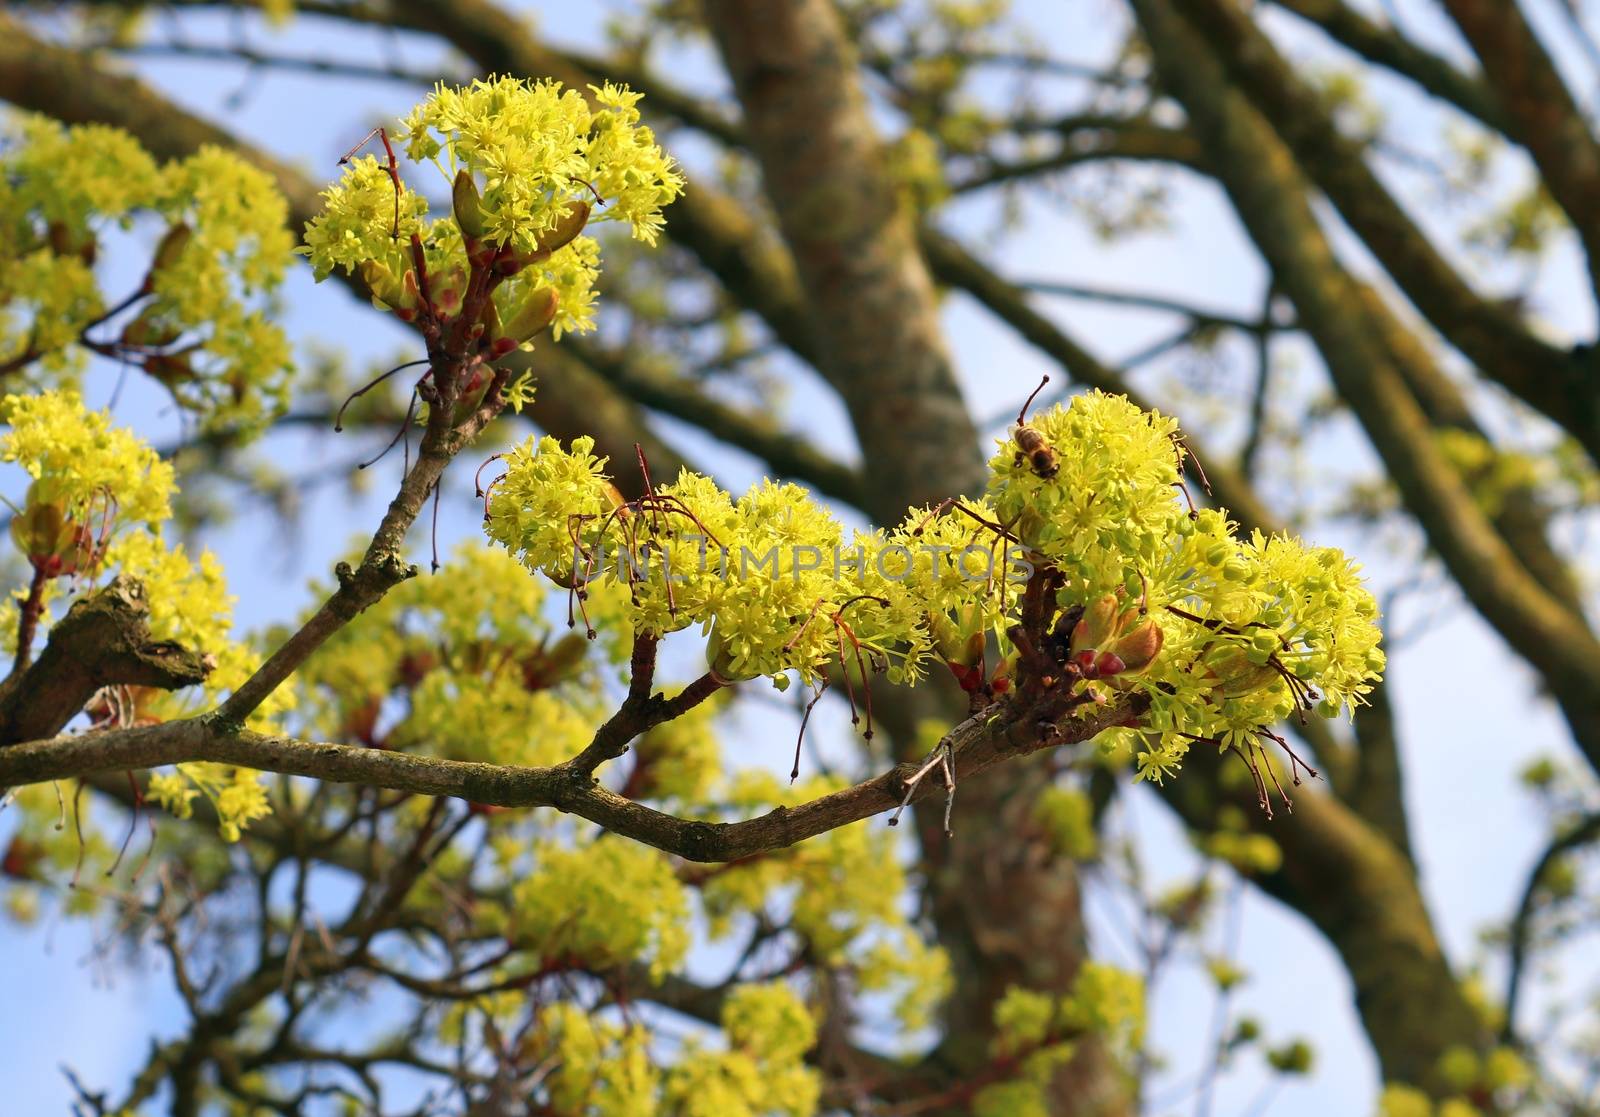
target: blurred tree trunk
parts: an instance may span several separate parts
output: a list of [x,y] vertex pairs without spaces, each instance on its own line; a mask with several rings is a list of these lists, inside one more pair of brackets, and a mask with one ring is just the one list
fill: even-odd
[[[978,435],[961,395],[942,334],[934,288],[868,112],[857,63],[836,8],[827,0],[775,0],[757,5],[734,0],[709,0],[704,9],[741,103],[752,149],[804,290],[822,373],[846,403],[864,460],[868,510],[880,524],[893,525],[907,509],[980,488],[985,471]],[[1012,984],[1066,992],[1088,952],[1075,865],[1048,853],[1029,821],[1042,781],[1029,763],[987,773],[959,787],[960,819],[954,839],[942,834],[942,807],[919,811],[918,830],[930,873],[928,908],[953,965],[957,988],[946,1009],[947,1036],[935,1061],[955,1082],[988,1059],[993,1006]],[[1087,1044],[1055,1080],[1051,1111],[1069,1117],[1111,1117],[1132,1112],[1130,1096],[1098,1044]],[[954,701],[935,709],[920,697],[890,718],[900,749],[917,742],[916,723],[927,715],[950,721],[962,712]]]

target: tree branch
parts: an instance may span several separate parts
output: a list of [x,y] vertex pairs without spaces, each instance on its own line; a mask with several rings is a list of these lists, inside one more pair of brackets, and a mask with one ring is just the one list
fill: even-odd
[[[786,846],[898,807],[916,765],[907,763],[859,784],[796,807],[781,807],[756,818],[727,824],[680,818],[624,798],[602,787],[572,762],[543,768],[507,766],[443,759],[238,730],[231,733],[212,720],[192,719],[159,725],[32,741],[0,750],[0,787],[117,771],[202,761],[434,796],[456,797],[479,804],[506,807],[550,807],[588,819],[606,829],[692,861],[727,861]],[[1032,709],[983,712],[959,724],[947,737],[958,779],[965,779],[1005,761],[1059,745],[1083,741],[1139,715],[1145,703],[1137,695],[1081,719],[1060,719],[1053,732],[1040,725]],[[934,780],[918,783],[912,801],[939,792]]]
[[1516,1033],[1516,1015],[1524,982],[1530,937],[1538,890],[1546,873],[1561,858],[1583,846],[1600,840],[1600,811],[1581,818],[1554,838],[1546,848],[1528,875],[1509,932],[1509,960],[1503,1024],[1500,1038],[1502,1042],[1514,1042]]
[[1444,0],[1444,6],[1475,52],[1510,121],[1510,134],[1528,150],[1551,194],[1571,220],[1586,252],[1592,284],[1600,295],[1600,146],[1583,114],[1515,0]]
[[1448,60],[1415,44],[1394,28],[1386,28],[1340,0],[1272,0],[1278,5],[1322,29],[1329,37],[1361,57],[1409,79],[1429,93],[1450,104],[1497,132],[1506,133],[1506,117],[1492,90],[1479,76],[1463,72]]
[[149,608],[141,582],[120,576],[103,589],[75,603],[65,616],[51,628],[47,645],[34,663],[0,683],[0,747],[54,735],[84,708],[96,691],[106,686],[125,685],[175,690],[203,682],[215,665],[214,657],[169,641],[152,641],[147,623]]
[[[1207,39],[1233,80],[1280,136],[1302,168],[1330,200],[1429,323],[1489,377],[1568,432],[1600,463],[1600,380],[1572,354],[1538,339],[1504,304],[1479,296],[1446,260],[1371,170],[1362,147],[1342,134],[1324,105],[1296,74],[1271,41],[1233,0],[1178,0],[1178,8]],[[1514,4],[1493,0],[1494,7],[1514,8]]]

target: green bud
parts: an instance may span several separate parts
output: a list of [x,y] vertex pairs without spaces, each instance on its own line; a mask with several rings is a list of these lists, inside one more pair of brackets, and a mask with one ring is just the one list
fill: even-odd
[[1225,580],[1239,582],[1247,580],[1251,573],[1251,566],[1245,559],[1234,557],[1226,560],[1222,565],[1222,575]]
[[942,613],[930,614],[930,630],[934,646],[941,658],[947,662],[957,662],[962,652],[963,641],[958,628]]
[[1233,549],[1224,543],[1215,543],[1206,551],[1205,560],[1208,565],[1215,566],[1222,566],[1233,553]]
[[153,258],[151,272],[171,266],[176,262],[192,239],[192,231],[187,224],[179,223],[168,230],[159,243]]
[[1124,662],[1123,674],[1138,672],[1148,666],[1160,652],[1164,641],[1164,632],[1154,619],[1149,619],[1131,628],[1116,640],[1110,650]]
[[498,335],[519,344],[525,342],[544,330],[554,321],[559,305],[558,293],[552,287],[538,287],[529,292],[520,305],[503,321]]
[[481,210],[481,200],[470,170],[462,168],[456,174],[452,187],[452,202],[456,220],[465,237],[475,239],[483,237],[486,229]]
[[565,246],[578,236],[586,225],[592,209],[588,202],[575,202],[554,225],[540,234],[536,239],[536,260],[547,257]]
[[1302,1075],[1309,1074],[1313,1064],[1313,1051],[1309,1044],[1302,1040],[1295,1040],[1285,1046],[1270,1050],[1266,1053],[1269,1064],[1276,1070],[1284,1074]]
[[1234,645],[1222,645],[1214,648],[1205,655],[1204,661],[1209,671],[1217,680],[1216,690],[1223,698],[1238,698],[1258,691],[1271,684],[1277,677],[1276,671],[1264,664],[1251,663],[1245,651]]
[[360,262],[359,271],[361,279],[376,302],[389,309],[397,309],[405,304],[405,288],[386,265],[376,260],[368,259]]
[[720,625],[714,622],[707,638],[707,662],[710,669],[719,678],[730,683],[756,677],[748,671],[741,673],[735,669],[733,651],[728,645],[720,629]]
[[1074,628],[1069,643],[1070,650],[1074,653],[1088,649],[1098,649],[1112,636],[1117,614],[1118,601],[1114,595],[1107,594],[1086,607],[1082,617]]

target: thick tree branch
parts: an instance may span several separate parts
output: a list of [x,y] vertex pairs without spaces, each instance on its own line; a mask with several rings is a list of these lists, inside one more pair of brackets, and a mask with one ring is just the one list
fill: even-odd
[[1444,6],[1475,52],[1510,121],[1510,134],[1528,149],[1551,195],[1571,219],[1586,252],[1592,283],[1600,293],[1600,147],[1573,96],[1515,0],[1444,0]]
[[1370,168],[1362,146],[1342,135],[1324,104],[1296,74],[1271,41],[1234,0],[1179,0],[1179,8],[1205,35],[1234,80],[1281,137],[1307,175],[1318,185],[1429,323],[1488,376],[1570,433],[1600,463],[1600,378],[1578,358],[1537,338],[1503,303],[1480,296],[1445,259]]
[[[820,0],[761,4],[708,3],[705,13],[744,109],[745,124],[786,241],[793,255],[817,330],[818,368],[843,397],[863,446],[868,510],[881,522],[893,522],[908,505],[929,503],[951,492],[971,491],[982,482],[982,460],[942,337],[932,285],[916,248],[911,223],[885,170],[882,152],[836,10]],[[870,430],[896,430],[893,446],[864,435]]]
[[[676,817],[624,798],[598,785],[580,766],[518,767],[443,759],[224,728],[212,721],[196,719],[20,743],[0,751],[0,787],[196,761],[208,761],[323,780],[462,799],[499,807],[551,807],[595,822],[608,830],[693,861],[723,862],[786,846],[898,807],[916,765],[904,763],[870,780],[795,807],[781,807],[756,818],[728,824]],[[1144,705],[1136,696],[1080,719],[1062,719],[1052,732],[1031,710],[986,711],[959,724],[946,739],[954,755],[958,780],[1036,751],[1085,740],[1139,715]],[[913,801],[941,792],[935,781],[923,780],[914,790]]]
[[148,626],[149,608],[141,582],[120,576],[103,589],[75,603],[65,616],[51,628],[46,647],[31,665],[0,683],[0,746],[53,736],[83,709],[95,692],[105,686],[127,685],[174,690],[202,683],[216,664],[212,656],[169,641],[152,640]]
[[1277,5],[1320,27],[1329,37],[1366,60],[1408,78],[1429,93],[1468,114],[1490,128],[1503,133],[1507,131],[1506,117],[1492,90],[1479,76],[1463,72],[1448,60],[1415,44],[1395,29],[1378,24],[1342,0],[1273,0]]

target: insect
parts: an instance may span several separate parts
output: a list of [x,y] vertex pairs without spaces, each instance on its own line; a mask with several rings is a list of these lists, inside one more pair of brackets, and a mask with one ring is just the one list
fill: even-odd
[[1042,434],[1026,423],[1026,411],[1049,380],[1047,374],[1019,411],[1017,423],[1011,434],[1016,448],[1015,463],[1020,466],[1026,459],[1030,464],[1034,473],[1041,478],[1048,479],[1055,477],[1059,468],[1056,454]]

